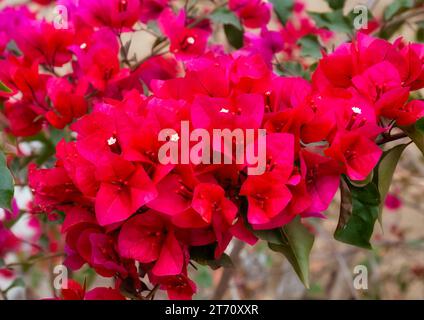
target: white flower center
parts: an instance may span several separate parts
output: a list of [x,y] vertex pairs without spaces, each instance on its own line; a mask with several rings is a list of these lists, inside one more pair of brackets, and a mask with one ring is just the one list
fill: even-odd
[[195,42],[195,38],[193,37],[188,37],[186,40],[188,44],[193,45]]
[[362,110],[358,107],[352,107],[352,111],[356,114],[362,114]]
[[109,146],[114,145],[117,141],[118,140],[114,137],[110,137],[107,141],[107,142]]

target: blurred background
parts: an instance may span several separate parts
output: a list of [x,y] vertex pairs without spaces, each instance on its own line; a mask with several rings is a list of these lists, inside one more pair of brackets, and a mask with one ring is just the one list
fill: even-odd
[[[270,251],[265,243],[260,243],[254,247],[244,246],[238,242],[233,242],[227,251],[234,261],[235,268],[213,270],[196,264],[197,270],[191,269],[191,276],[198,285],[198,293],[194,298],[201,299],[222,298],[233,299],[424,299],[424,200],[424,158],[414,145],[410,145],[404,153],[395,174],[394,180],[384,209],[382,225],[376,223],[372,244],[374,250],[368,251],[334,241],[333,234],[338,221],[339,194],[333,204],[327,211],[325,220],[309,219],[309,227],[317,234],[310,259],[311,277],[310,289],[306,289],[297,277],[288,261],[282,256]],[[25,287],[18,286],[9,292],[9,298],[18,299],[31,299],[51,296],[52,289],[46,271],[61,263],[61,257],[19,267],[24,276]],[[374,16],[379,17],[390,0],[364,1],[348,1],[345,10],[350,11],[356,4],[364,4],[371,8]],[[86,280],[89,285],[108,285],[110,280],[99,278],[86,267],[73,276],[82,283]],[[368,288],[359,290],[354,288],[355,266],[366,266],[368,283]],[[141,55],[149,50],[154,39],[142,32],[141,38],[134,42],[133,50]],[[317,0],[303,0],[309,11],[324,12],[330,9],[325,1]],[[415,42],[416,24],[406,23],[397,33]],[[28,190],[19,188],[18,193],[18,201],[25,205],[30,196]],[[0,288],[9,287],[12,280],[0,274]],[[336,36],[327,46],[333,46],[347,39]],[[1,7],[18,1],[0,1]],[[160,292],[156,298],[166,298]],[[424,16],[413,18],[424,20]],[[20,232],[26,232],[22,226]]]

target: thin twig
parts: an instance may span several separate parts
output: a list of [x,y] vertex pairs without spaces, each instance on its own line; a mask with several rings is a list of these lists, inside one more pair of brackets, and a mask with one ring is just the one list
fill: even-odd
[[[224,296],[229,286],[231,277],[233,276],[235,270],[235,266],[234,268],[225,268],[222,275],[219,283],[213,295],[212,299],[215,300],[221,300]],[[244,246],[244,243],[238,240],[236,240],[234,244],[234,246],[231,252],[230,257],[234,265],[237,266],[239,261],[239,256]]]

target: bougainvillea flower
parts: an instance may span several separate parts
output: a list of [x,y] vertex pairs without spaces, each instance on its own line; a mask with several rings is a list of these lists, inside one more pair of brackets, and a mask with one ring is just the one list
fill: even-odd
[[115,240],[110,236],[95,232],[91,232],[88,228],[86,231],[82,232],[78,241],[77,247],[80,254],[96,271],[99,274],[106,277],[114,276],[118,274],[122,277],[127,277],[127,272],[119,259],[119,257],[115,249]]
[[229,0],[229,6],[230,10],[234,11],[241,20],[244,25],[249,28],[260,28],[266,25],[269,21],[271,17],[271,5],[261,0]]
[[148,21],[157,19],[165,8],[169,5],[169,0],[140,0],[141,4],[141,8],[140,19],[143,23],[147,23]]
[[210,223],[212,222],[213,215],[217,213],[221,214],[226,219],[227,223],[231,225],[234,220],[238,210],[234,203],[229,200],[225,197],[225,193],[223,189],[219,186],[215,184],[204,183],[200,183],[195,188],[192,202],[192,206],[201,216],[205,222]]
[[67,281],[68,288],[62,288],[61,291],[62,300],[126,300],[124,296],[116,289],[104,287],[97,287],[91,290],[87,291],[86,290],[85,286],[83,287],[77,282],[69,278]]
[[47,93],[52,103],[53,110],[50,111],[45,115],[47,120],[55,127],[61,129],[66,125],[70,123],[74,118],[78,118],[84,115],[87,111],[87,103],[85,100],[84,94],[85,88],[73,88],[71,84],[62,78],[51,78],[47,83]]
[[31,104],[27,102],[21,101],[16,102],[6,101],[4,108],[4,114],[7,118],[9,127],[8,128],[13,135],[22,137],[34,135],[40,131],[42,127],[42,120],[37,113],[33,111],[33,108],[31,108]]
[[381,157],[382,151],[373,141],[357,132],[354,131],[350,132],[342,132],[337,135],[329,148],[324,153],[339,162],[343,167],[345,172],[351,179],[360,181],[366,179]]
[[155,276],[177,275],[181,273],[184,261],[184,252],[182,246],[176,238],[172,226],[163,218],[157,213],[153,211],[149,211],[140,215],[134,217],[124,224],[119,234],[118,245],[120,255],[124,257],[134,259],[142,263],[150,263],[155,262],[152,271]]
[[307,189],[311,199],[311,205],[307,211],[313,213],[319,213],[325,211],[330,204],[339,186],[340,177],[339,168],[336,162],[330,158],[324,157],[316,153],[305,150],[302,150],[301,156],[307,168],[306,181]]
[[384,201],[384,203],[385,207],[391,210],[397,210],[402,207],[402,202],[398,195],[397,195],[393,193],[389,193],[386,197]]
[[44,74],[40,74],[38,61],[29,65],[21,59],[17,59],[11,58],[12,65],[9,69],[9,79],[6,80],[6,83],[10,82],[10,89],[15,92],[20,92],[22,95],[22,100],[30,102],[31,108],[38,114],[42,115],[49,109],[45,101],[45,95],[46,85],[49,77]]
[[5,32],[1,32],[0,30],[0,54],[4,54],[3,53],[6,47],[9,40]]
[[[401,70],[400,73],[405,84],[411,88],[411,90],[418,90],[424,87],[424,67],[422,63],[424,56],[424,46],[420,43],[411,43],[401,49],[401,53],[404,58],[402,62],[402,59],[396,66]],[[402,45],[402,43],[399,44]]]
[[424,116],[424,102],[420,100],[412,100],[412,101],[400,105],[392,104],[392,107],[384,108],[386,109],[381,110],[381,114],[386,117],[390,119],[394,119],[399,126],[406,126],[414,124],[418,120]]
[[275,54],[283,50],[284,46],[283,38],[279,32],[275,31],[271,31],[264,27],[261,30],[260,36],[253,33],[244,33],[244,45],[243,50],[245,50],[251,54],[260,54],[266,63],[270,65]]
[[140,86],[140,79],[151,89],[151,80],[165,80],[172,79],[176,78],[179,72],[179,66],[177,60],[171,56],[156,56],[148,59],[137,68],[131,75],[128,79],[122,81],[134,80],[134,87]]
[[79,0],[79,4],[78,9],[79,13],[88,24],[99,27],[110,27],[120,31],[124,28],[131,29],[139,19],[140,13],[140,0],[101,0],[97,1]]
[[218,257],[224,252],[233,236],[233,234],[230,230],[234,223],[238,210],[238,209],[234,203],[225,197],[225,191],[218,185],[211,183],[200,183],[195,188],[193,197],[192,208],[201,216],[204,221],[212,226],[216,238],[217,244],[215,252],[215,256]]
[[4,223],[0,221],[0,258],[3,258],[5,254],[9,252],[13,252],[16,248],[17,249],[20,244],[20,242],[18,238],[9,230],[2,224]]
[[86,159],[96,164],[102,157],[114,154],[120,155],[122,153],[121,142],[118,136],[117,121],[125,121],[129,118],[125,113],[118,114],[114,113],[114,107],[110,105],[98,105],[100,110],[95,110],[91,113],[83,117],[78,121],[72,124],[72,129],[78,133],[77,148],[79,153]]
[[252,176],[248,177],[242,186],[240,194],[246,196],[248,201],[248,220],[251,225],[268,223],[274,217],[280,213],[287,205],[291,199],[291,194],[286,185],[277,179],[274,175],[268,173],[261,176]]
[[[102,233],[101,228],[95,223],[87,221],[81,221],[79,222],[75,222],[75,224],[66,229],[66,242],[65,251],[67,256],[64,262],[65,265],[72,270],[78,270],[85,264],[91,262],[91,244],[89,240],[89,236],[94,233]],[[107,276],[111,276],[108,273]]]
[[102,28],[93,33],[92,37],[88,43],[83,43],[78,46],[72,46],[72,51],[74,52],[78,59],[79,66],[86,79],[98,90],[105,90],[107,85],[123,79],[130,73],[127,69],[121,69],[118,57],[119,51],[119,46],[117,37],[110,29]]
[[[68,29],[59,29],[54,27],[54,25],[45,21],[28,20],[25,24],[21,25],[17,33],[17,37],[14,39],[22,52],[29,61],[37,61],[42,64],[44,64],[50,68],[63,65],[71,60],[72,54],[68,47],[73,43],[73,32]],[[27,32],[30,28],[31,32]]]
[[193,27],[186,26],[186,15],[184,10],[181,10],[176,16],[171,9],[168,8],[163,11],[158,19],[159,26],[164,34],[170,39],[170,51],[175,54],[181,57],[185,57],[198,56],[206,51],[205,50],[209,32],[201,28],[195,26]]
[[241,94],[234,100],[219,98],[212,98],[205,96],[198,96],[194,101],[191,108],[192,122],[195,128],[211,129],[230,129],[239,128],[244,129],[253,128],[257,128],[261,125],[264,109],[263,105],[264,103],[262,96],[253,94]]
[[111,156],[101,160],[96,172],[96,176],[100,183],[100,187],[96,197],[95,206],[97,219],[102,226],[123,221],[128,218],[144,205],[156,198],[157,194],[156,188],[146,173],[142,166],[134,165],[116,156]]
[[356,76],[351,80],[360,93],[367,97],[372,101],[376,101],[385,93],[391,89],[397,88],[401,86],[401,79],[397,70],[394,66],[385,61],[380,63],[373,66],[368,69],[360,75]]
[[170,173],[159,182],[156,186],[158,193],[158,197],[147,204],[148,207],[155,210],[172,216],[183,213],[190,208],[193,195],[193,191],[195,186],[198,182],[191,168],[179,166],[175,173]]
[[168,298],[174,300],[191,300],[193,295],[196,291],[196,287],[195,283],[184,274],[180,274],[176,276],[155,277],[151,280],[160,284],[160,288],[167,291]]
[[51,169],[37,169],[35,164],[29,165],[29,185],[35,194],[35,196],[32,204],[34,212],[51,212],[55,209],[60,208],[60,206],[76,202],[84,203],[83,198],[84,198],[80,191],[75,187],[64,168],[59,166]]
[[66,143],[63,139],[58,144],[56,148],[56,154],[59,161],[61,161],[68,175],[75,185],[85,196],[90,198],[94,198],[98,190],[99,186],[99,182],[95,178],[95,166],[89,161],[82,157],[79,153],[75,142]]
[[126,300],[126,298],[116,289],[103,287],[99,287],[91,290],[85,293],[84,300]]

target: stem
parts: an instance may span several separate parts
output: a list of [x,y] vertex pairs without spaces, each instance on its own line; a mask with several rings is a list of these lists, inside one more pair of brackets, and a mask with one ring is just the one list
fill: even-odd
[[146,297],[147,300],[153,300],[156,293],[159,288],[159,285],[155,285],[154,287],[149,293]]
[[153,57],[163,55],[167,53],[167,51],[161,53],[160,51],[165,48],[168,44],[168,40],[167,38],[163,38],[152,50],[151,54],[140,60],[137,64],[132,67],[131,71],[134,72],[140,66],[149,59]]
[[406,133],[401,132],[401,133],[396,134],[391,136],[388,136],[384,137],[383,135],[383,139],[380,141],[376,143],[379,145],[381,145],[386,144],[386,143],[395,141],[408,137]]
[[0,295],[3,300],[8,300],[6,293],[1,290],[0,291]]
[[[224,271],[222,275],[219,283],[212,298],[214,300],[221,300],[224,296],[227,290],[230,283],[230,280],[236,270],[233,268],[224,268]],[[234,265],[238,265],[239,257],[240,253],[244,247],[244,243],[240,241],[237,240],[234,245],[234,247],[231,253],[230,257],[234,264]]]
[[123,63],[127,65],[129,67],[131,67],[131,64],[128,58],[129,48],[127,51],[127,49],[123,42],[122,37],[122,32],[119,32],[118,36],[119,42],[121,46],[122,51],[121,51],[123,58]]
[[204,14],[199,17],[194,21],[186,26],[189,28],[191,28],[197,26],[199,23],[208,18],[208,17],[219,9],[226,6],[227,5],[227,1],[224,2],[220,4],[217,4],[213,10]]
[[5,268],[11,269],[15,267],[21,266],[27,264],[34,264],[39,262],[64,256],[65,255],[62,251],[61,253],[58,253],[42,257],[40,257],[32,261],[29,258],[28,262],[20,262],[12,263],[5,265]]
[[384,30],[384,29],[392,26],[402,22],[407,21],[412,18],[413,18],[422,14],[424,14],[424,8],[411,8],[411,9],[396,17],[389,21],[384,22],[381,26],[372,32],[372,35],[375,35],[379,33]]

